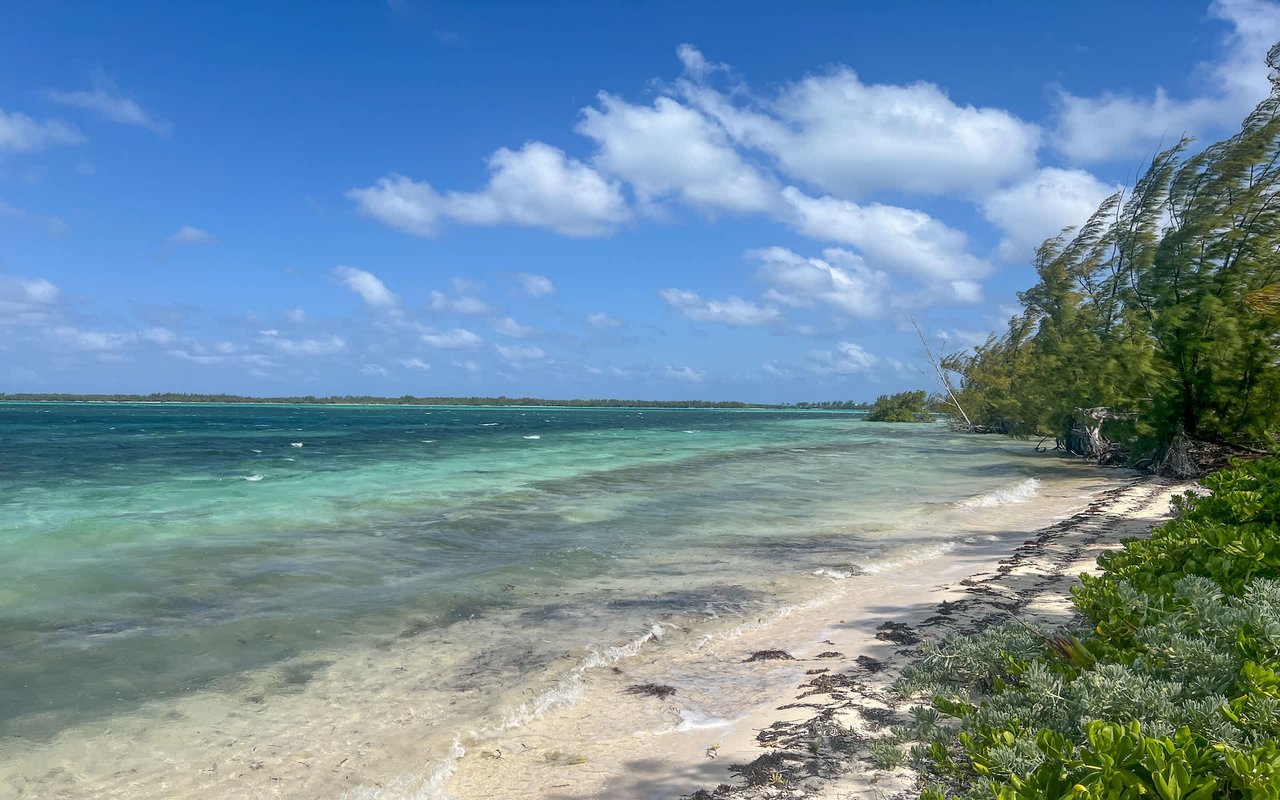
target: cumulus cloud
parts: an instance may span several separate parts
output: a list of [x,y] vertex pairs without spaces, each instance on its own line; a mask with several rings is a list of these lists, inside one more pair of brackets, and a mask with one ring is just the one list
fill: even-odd
[[0,199],[0,217],[7,217],[16,220],[20,223],[42,229],[49,235],[57,237],[66,235],[69,230],[67,223],[59,217],[39,214],[12,205]]
[[494,345],[494,350],[504,359],[510,361],[520,361],[541,359],[545,357],[545,353],[541,348],[534,346],[525,347],[517,346]]
[[980,192],[1035,167],[1040,129],[1001,109],[956,104],[939,86],[924,82],[901,85],[864,83],[854,71],[843,67],[784,86],[775,96],[757,97],[748,92],[721,93],[703,81],[705,59],[687,44],[679,54],[689,77],[677,84],[686,101],[716,121],[735,142],[771,157],[785,174],[833,193],[856,196],[886,189],[931,194]]
[[84,141],[83,135],[75,128],[65,123],[54,120],[38,121],[20,112],[7,112],[0,108],[0,153],[23,153],[40,151],[50,146],[62,144],[77,144]]
[[48,99],[55,103],[92,111],[109,121],[142,127],[165,136],[173,129],[171,123],[157,118],[145,109],[135,100],[123,94],[113,81],[104,74],[100,73],[93,76],[93,89],[69,91],[51,91],[47,93]]
[[536,331],[533,327],[521,324],[511,317],[505,317],[496,321],[493,326],[495,331],[504,335],[515,338],[521,338],[529,336]]
[[174,244],[183,245],[189,245],[212,244],[217,241],[216,237],[204,230],[190,225],[183,225],[173,234],[169,237],[169,241]]
[[594,312],[588,314],[586,318],[587,324],[592,328],[599,330],[603,330],[614,329],[622,326],[622,321],[602,312]]
[[523,291],[531,297],[539,297],[549,295],[555,292],[555,287],[552,281],[547,277],[542,275],[526,273],[519,273],[516,277]]
[[834,351],[816,351],[810,354],[811,360],[809,367],[810,371],[820,374],[841,375],[863,374],[871,372],[880,359],[867,351],[858,343],[840,341]]
[[669,287],[658,292],[662,298],[672,307],[688,318],[698,321],[715,322],[736,326],[758,326],[779,320],[783,317],[777,307],[763,306],[738,297],[730,297],[724,300],[704,299],[695,293]]
[[425,362],[421,358],[401,359],[399,362],[403,368],[421,371],[427,371],[431,369],[431,365]]
[[482,337],[468,330],[461,328],[454,328],[450,330],[438,331],[429,329],[422,332],[419,337],[423,342],[431,346],[444,349],[468,349],[477,347],[484,343]]
[[388,310],[396,308],[398,304],[398,297],[389,290],[383,282],[371,272],[343,265],[334,268],[334,274],[352,291],[359,295],[368,307],[381,310]]
[[434,311],[445,313],[453,313],[470,315],[479,314],[487,314],[492,310],[488,304],[478,298],[462,294],[452,297],[434,289],[431,293],[430,307]]
[[24,279],[0,274],[0,326],[37,325],[46,322],[56,311],[61,297],[60,290],[53,284],[44,278]]
[[818,239],[849,244],[855,247],[872,263],[889,271],[909,274],[926,279],[964,279],[982,276],[989,271],[990,265],[970,253],[968,239],[964,232],[950,227],[921,211],[876,203],[863,205],[829,196],[818,198],[810,197],[794,187],[783,190],[783,197],[791,208],[793,226],[802,233]]
[[54,341],[62,346],[73,350],[95,352],[120,350],[130,343],[130,337],[124,334],[118,333],[84,330],[70,326],[59,326],[52,329],[50,333]]
[[1058,96],[1057,125],[1052,138],[1057,149],[1075,162],[1088,163],[1149,154],[1158,143],[1173,144],[1184,134],[1193,135],[1235,122],[1245,116],[1270,90],[1264,59],[1270,46],[1280,40],[1280,4],[1266,0],[1216,0],[1210,6],[1210,14],[1232,26],[1219,59],[1199,66],[1207,90],[1203,95],[1181,99],[1173,97],[1162,87],[1156,87],[1150,96],[1109,92],[1093,97],[1078,96],[1063,90]]
[[867,318],[878,316],[883,312],[890,281],[888,273],[867,268],[859,256],[839,248],[829,248],[823,251],[824,258],[806,258],[780,246],[748,251],[747,257],[760,262],[758,277],[770,287],[766,293],[767,299],[788,306],[806,308],[822,306],[844,316]]
[[777,206],[777,183],[744,160],[722,127],[708,117],[670,97],[659,97],[652,106],[638,106],[604,92],[599,95],[599,108],[586,108],[577,130],[597,143],[600,149],[592,161],[598,167],[629,182],[641,203],[647,204],[672,196],[705,211],[762,212]]
[[671,379],[694,383],[702,382],[705,378],[705,372],[696,370],[688,366],[667,366],[662,371],[662,376]]
[[326,337],[314,338],[295,339],[283,336],[277,330],[269,330],[261,332],[262,341],[282,354],[294,356],[316,356],[331,355],[346,350],[346,343],[344,339],[338,336],[331,335]]
[[507,224],[544,228],[573,237],[590,237],[608,234],[630,216],[619,186],[589,166],[544,143],[528,142],[520,150],[500,149],[489,158],[489,184],[479,192],[438,192],[429,184],[394,174],[379,179],[373,186],[348,190],[347,197],[355,201],[361,212],[399,230],[418,236],[431,236],[438,232],[444,219],[467,225],[489,226]]
[[1106,184],[1084,170],[1070,169],[1044,168],[1013,184],[989,195],[982,203],[983,216],[1005,234],[997,249],[997,255],[1005,261],[1031,259],[1040,243],[1068,226],[1081,226],[1106,198],[1120,190],[1120,186]]

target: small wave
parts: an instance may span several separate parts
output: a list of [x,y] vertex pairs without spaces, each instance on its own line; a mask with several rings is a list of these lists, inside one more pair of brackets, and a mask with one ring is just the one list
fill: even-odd
[[862,572],[870,574],[877,574],[893,570],[937,557],[953,551],[956,547],[956,541],[945,541],[930,547],[926,547],[911,551],[910,553],[899,558],[877,561],[862,567]]
[[263,451],[260,449],[251,449],[251,452],[261,454]]
[[864,570],[855,567],[844,569],[818,568],[812,573],[815,575],[827,577],[837,581],[844,580],[859,574]]
[[693,434],[698,433],[701,431],[697,430],[684,430],[683,432],[687,434]]
[[295,448],[301,448],[305,445],[304,444],[303,442],[291,442],[290,445]]
[[243,476],[243,480],[251,482],[257,482],[262,480],[266,476],[259,474],[253,474],[255,475]]
[[498,727],[499,732],[522,726],[543,716],[553,709],[574,703],[581,697],[585,674],[592,669],[613,665],[624,659],[638,654],[645,645],[652,641],[659,640],[666,634],[661,625],[653,624],[646,633],[625,645],[602,648],[596,648],[558,680],[554,686],[522,704],[508,713]]
[[540,440],[542,436],[538,435],[526,435],[521,438],[528,440]]
[[431,439],[424,439],[420,440],[423,443],[433,443],[437,440]]
[[481,427],[488,427],[497,426],[501,423],[481,423]]
[[385,785],[379,784],[375,787],[362,787],[343,793],[344,800],[451,800],[451,796],[446,790],[447,782],[456,770],[459,762],[467,753],[459,738],[455,737],[450,748],[450,754],[441,759],[421,778],[403,778]]
[[727,727],[734,724],[739,720],[718,717],[699,710],[687,708],[680,708],[679,713],[681,721],[675,730],[681,732]]
[[1011,487],[997,490],[962,501],[957,505],[967,508],[988,508],[1027,502],[1038,494],[1040,483],[1039,479],[1033,478],[1028,478]]

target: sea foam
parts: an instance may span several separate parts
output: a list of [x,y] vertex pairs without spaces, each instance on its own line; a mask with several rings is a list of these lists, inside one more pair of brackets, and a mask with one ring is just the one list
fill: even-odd
[[1028,478],[1013,486],[997,490],[962,501],[957,505],[968,508],[987,508],[1027,502],[1038,494],[1040,485],[1039,479],[1033,478]]

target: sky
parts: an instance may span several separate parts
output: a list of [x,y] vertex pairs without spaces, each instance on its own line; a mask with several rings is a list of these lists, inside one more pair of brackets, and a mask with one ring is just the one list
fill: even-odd
[[1002,328],[1035,277],[1030,261],[1040,240],[1084,221],[1103,198],[1131,183],[1157,149],[1189,134],[1204,144],[1228,136],[1269,89],[1265,53],[1280,37],[1280,3],[1257,0],[1148,3],[741,2],[454,2],[96,3],[53,1],[12,5],[0,32],[0,348],[0,392],[222,392],[259,395],[421,395],[735,399],[760,402],[860,399],[929,385],[912,319],[939,352],[971,347]]

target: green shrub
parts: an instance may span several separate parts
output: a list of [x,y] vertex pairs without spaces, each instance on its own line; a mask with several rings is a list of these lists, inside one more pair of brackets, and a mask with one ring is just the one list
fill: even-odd
[[910,748],[913,766],[947,785],[955,797],[1024,800],[1032,798],[1127,798],[1280,800],[1280,520],[1280,457],[1237,465],[1204,481],[1212,496],[1189,495],[1178,501],[1180,516],[1155,530],[1150,538],[1127,541],[1122,549],[1099,559],[1101,574],[1084,582],[1074,597],[1090,628],[1048,637],[1009,625],[927,646],[923,657],[904,674],[898,689],[909,694],[928,693],[939,716],[916,712],[908,733],[924,743]]

